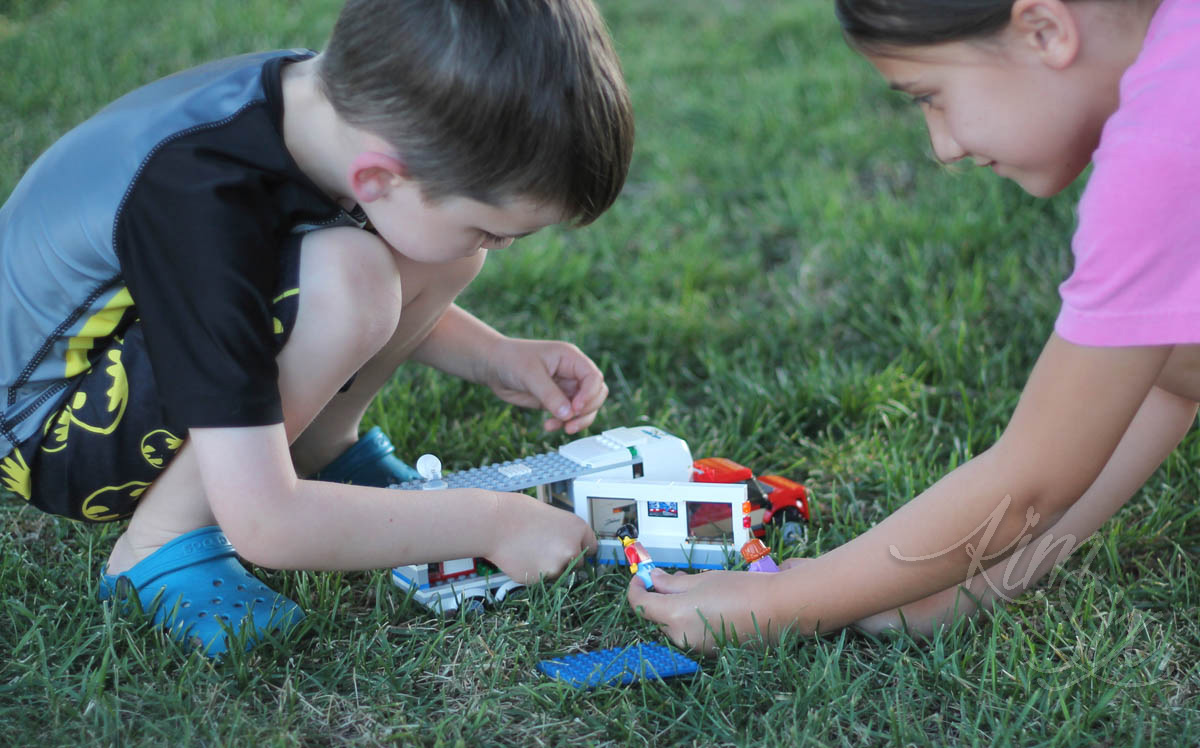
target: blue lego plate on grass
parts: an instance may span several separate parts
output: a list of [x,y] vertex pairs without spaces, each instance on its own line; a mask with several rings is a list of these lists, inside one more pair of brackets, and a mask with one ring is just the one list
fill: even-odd
[[548,676],[578,688],[592,688],[603,685],[626,685],[641,679],[660,679],[697,673],[700,668],[696,662],[660,644],[646,643],[548,659],[539,663],[536,668]]

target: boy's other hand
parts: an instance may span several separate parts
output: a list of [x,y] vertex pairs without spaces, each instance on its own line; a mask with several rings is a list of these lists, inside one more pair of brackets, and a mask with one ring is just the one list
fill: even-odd
[[735,634],[739,643],[765,642],[770,643],[778,640],[781,617],[773,611],[773,601],[778,599],[774,586],[783,575],[737,571],[711,571],[694,574],[679,572],[670,574],[656,569],[651,574],[655,590],[648,591],[639,577],[632,577],[627,593],[628,601],[635,612],[654,623],[678,646],[711,654],[717,645]]
[[525,494],[500,493],[497,524],[492,547],[484,556],[513,579],[524,584],[536,583],[540,577],[553,578],[563,573],[571,562],[583,553],[594,554],[598,548],[594,533],[584,520],[572,513],[553,507]]
[[576,346],[562,341],[505,338],[488,358],[488,371],[482,380],[504,401],[524,407],[545,409],[551,416],[543,423],[547,432],[563,428],[567,434],[574,434],[592,424],[609,391],[603,375],[594,362]]

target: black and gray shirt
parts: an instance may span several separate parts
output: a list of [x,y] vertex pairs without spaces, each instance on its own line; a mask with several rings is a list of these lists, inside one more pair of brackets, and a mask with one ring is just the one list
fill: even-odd
[[163,79],[129,93],[62,137],[32,165],[0,210],[0,378],[5,396],[0,424],[0,457],[40,430],[74,377],[86,371],[109,337],[138,317],[169,421],[190,427],[262,425],[281,422],[270,300],[277,274],[278,249],[287,235],[329,225],[360,225],[302,173],[283,144],[280,72],[286,63],[311,57],[312,52],[291,50],[242,56],[208,64]]

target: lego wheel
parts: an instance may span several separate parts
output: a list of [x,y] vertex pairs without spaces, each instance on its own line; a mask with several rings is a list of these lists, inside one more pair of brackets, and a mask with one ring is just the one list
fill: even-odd
[[460,616],[469,618],[484,614],[486,610],[485,600],[477,597],[464,598],[460,603],[456,613]]
[[514,581],[509,581],[497,589],[493,592],[494,600],[498,604],[508,599],[519,597],[528,589],[523,585]]
[[772,517],[772,524],[776,525],[779,529],[781,540],[784,544],[799,544],[805,542],[807,535],[807,524],[797,508],[788,508],[782,510]]

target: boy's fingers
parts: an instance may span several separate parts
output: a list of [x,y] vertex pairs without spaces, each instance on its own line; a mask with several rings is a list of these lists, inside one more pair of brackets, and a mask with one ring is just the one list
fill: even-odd
[[573,434],[578,432],[591,425],[594,421],[597,415],[596,411],[592,411],[581,416],[568,421],[562,425],[568,434]]
[[578,381],[575,391],[571,399],[573,407],[577,413],[597,410],[607,398],[608,390],[603,374],[596,368],[590,372]]
[[602,377],[595,384],[593,388],[584,388],[571,399],[571,406],[575,408],[575,413],[596,413],[608,398],[608,386]]
[[545,410],[553,416],[552,420],[564,422],[572,415],[572,409],[570,401],[550,376],[540,372],[528,384],[529,391],[538,401]]

